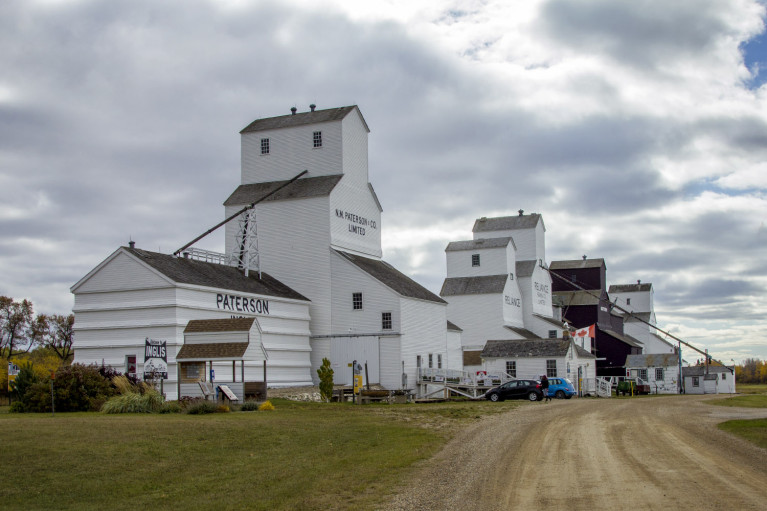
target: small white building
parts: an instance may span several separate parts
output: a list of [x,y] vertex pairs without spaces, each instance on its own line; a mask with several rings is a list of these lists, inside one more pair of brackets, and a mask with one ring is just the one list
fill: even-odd
[[626,364],[627,376],[634,378],[641,378],[644,382],[650,386],[650,392],[654,394],[676,394],[680,392],[679,366],[679,359],[677,354],[637,354],[627,356]]
[[572,381],[577,391],[583,390],[583,381],[596,378],[596,357],[577,345],[570,339],[526,339],[524,340],[488,340],[481,354],[482,368],[489,375],[525,379],[537,379],[544,374],[548,377],[566,377]]
[[697,366],[683,367],[682,372],[684,380],[684,392],[688,394],[716,394],[725,393],[732,394],[736,393],[735,368],[732,366],[717,366],[709,365],[708,367],[704,366]]

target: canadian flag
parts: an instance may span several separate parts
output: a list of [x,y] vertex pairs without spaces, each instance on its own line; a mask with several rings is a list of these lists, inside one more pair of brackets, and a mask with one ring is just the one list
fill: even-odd
[[575,337],[588,337],[595,338],[595,325],[590,326],[586,327],[576,330],[573,335]]

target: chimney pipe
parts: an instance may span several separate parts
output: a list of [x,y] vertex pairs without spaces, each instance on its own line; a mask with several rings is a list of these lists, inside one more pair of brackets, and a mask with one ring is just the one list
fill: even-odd
[[311,112],[314,112],[316,107],[316,105],[314,104],[310,104],[310,108]]
[[135,247],[135,241],[131,240],[130,242],[129,240],[129,248],[134,249]]
[[292,113],[292,115],[296,115],[297,109],[295,106],[294,107],[290,107],[292,108],[290,109]]
[[582,258],[584,261],[588,258],[587,257],[586,255],[583,255]]
[[518,212],[520,217],[523,216],[524,211],[525,210],[522,209],[518,210]]
[[641,280],[637,280],[637,283],[638,285],[641,284]]

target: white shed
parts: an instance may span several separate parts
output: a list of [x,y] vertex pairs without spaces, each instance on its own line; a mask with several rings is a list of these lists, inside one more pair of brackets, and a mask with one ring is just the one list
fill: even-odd
[[682,372],[684,380],[684,392],[688,394],[703,394],[736,393],[735,369],[731,366],[702,366],[683,367]]
[[635,378],[639,378],[650,386],[650,392],[654,394],[676,394],[680,391],[679,368],[679,359],[677,354],[641,354],[637,355],[628,355],[625,366],[629,377]]

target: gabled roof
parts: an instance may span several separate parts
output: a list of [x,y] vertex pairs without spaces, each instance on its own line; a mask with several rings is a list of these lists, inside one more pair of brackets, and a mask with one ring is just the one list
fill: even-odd
[[447,330],[450,331],[457,331],[462,332],[463,330],[459,327],[453,323],[448,320],[447,323]]
[[533,214],[512,216],[488,218],[484,217],[476,220],[472,230],[474,232],[482,232],[526,229],[535,228],[540,220],[542,223],[542,218],[540,214],[532,213]]
[[293,127],[326,122],[339,121],[346,117],[352,110],[357,110],[367,131],[370,131],[361,113],[356,105],[351,106],[341,107],[286,115],[254,120],[239,133],[245,133]]
[[190,320],[185,328],[184,333],[221,332],[249,332],[256,318],[228,318],[226,319],[216,319]]
[[344,258],[374,278],[404,297],[413,298],[439,303],[446,304],[447,302],[431,292],[384,261],[355,255],[338,250],[333,250],[340,256]]
[[580,291],[557,291],[553,293],[553,298],[556,298],[558,303],[565,307],[570,306],[599,305],[600,302],[598,297],[594,296],[591,292],[579,290]]
[[608,292],[611,293],[640,292],[650,291],[652,287],[652,283],[641,283],[639,284],[632,284],[614,285],[610,285]]
[[251,272],[247,278],[241,269],[231,266],[211,263],[133,248],[121,247],[122,250],[164,275],[174,282],[181,284],[188,284],[246,293],[309,301],[306,297],[300,294],[266,273],[262,271],[260,280],[257,272]]
[[605,267],[605,262],[603,258],[598,258],[594,259],[585,259],[556,261],[552,261],[549,267],[552,270],[580,269]]
[[533,316],[538,318],[560,328],[564,328],[564,322],[559,320],[536,313],[532,313]]
[[[701,376],[705,375],[706,371],[706,366],[690,366],[688,367],[683,367],[682,372],[683,376]],[[709,365],[708,368],[708,373],[734,373],[734,367]]]
[[628,335],[619,333],[615,331],[610,329],[600,328],[602,332],[632,347],[641,348],[642,346],[641,342]]
[[516,327],[505,325],[505,329],[506,328],[522,336],[523,338],[532,340],[535,339],[539,339],[541,338],[531,331],[524,328]]
[[532,276],[535,269],[539,262],[535,260],[527,260],[523,261],[516,261],[516,273],[518,278],[523,278]]
[[653,367],[669,367],[678,365],[678,354],[639,354],[637,355],[627,355],[625,367],[629,368],[636,367],[644,368]]
[[504,274],[502,275],[468,277],[457,277],[445,279],[440,294],[442,296],[489,294],[502,293],[507,279],[509,275]]
[[[559,339],[555,340],[541,339],[531,340],[525,339],[523,340],[488,340],[482,353],[482,358],[532,358],[555,357],[562,357],[566,356],[572,341]],[[595,358],[593,355],[573,344],[580,358]]]
[[459,251],[464,251],[484,249],[499,248],[506,247],[511,242],[513,247],[517,249],[511,237],[501,237],[499,238],[493,238],[458,241],[450,242],[445,250],[446,252]]
[[[342,178],[344,174],[334,174],[300,179],[269,197],[263,202],[300,199],[314,197],[328,196]],[[238,206],[250,204],[260,199],[287,182],[288,180],[239,185],[224,203],[225,206]]]
[[175,360],[212,360],[216,359],[239,360],[244,356],[249,344],[248,342],[232,342],[228,343],[206,343],[184,344],[179,351]]

